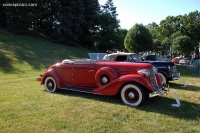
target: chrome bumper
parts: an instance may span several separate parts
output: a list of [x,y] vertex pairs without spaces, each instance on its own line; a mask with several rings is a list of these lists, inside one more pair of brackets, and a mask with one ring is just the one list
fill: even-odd
[[164,88],[160,88],[156,91],[149,94],[149,97],[161,96],[166,95],[169,93],[169,84],[166,84],[167,89],[166,90],[164,86]]
[[36,78],[36,81],[41,81],[41,78]]
[[36,78],[36,81],[41,81],[42,74],[41,73],[40,78]]
[[178,73],[174,78],[173,76],[172,80],[178,80],[180,77],[180,73]]

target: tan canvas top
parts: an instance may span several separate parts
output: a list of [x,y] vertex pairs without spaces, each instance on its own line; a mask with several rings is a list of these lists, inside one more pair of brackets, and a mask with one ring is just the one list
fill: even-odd
[[108,54],[108,57],[112,60],[114,60],[118,57],[116,56],[122,55],[126,55],[124,56],[136,54],[137,53],[130,53],[118,52],[120,53],[116,53]]

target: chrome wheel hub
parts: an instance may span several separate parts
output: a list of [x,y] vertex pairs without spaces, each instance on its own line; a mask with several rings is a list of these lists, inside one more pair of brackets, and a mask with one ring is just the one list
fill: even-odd
[[50,81],[48,84],[48,87],[52,87],[53,85]]
[[135,94],[133,92],[129,92],[128,96],[130,99],[134,99],[135,98]]
[[108,82],[108,78],[107,77],[103,77],[102,79],[102,83],[105,84]]

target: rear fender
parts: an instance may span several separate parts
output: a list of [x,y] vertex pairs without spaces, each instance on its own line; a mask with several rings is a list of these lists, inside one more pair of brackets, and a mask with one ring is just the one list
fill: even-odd
[[46,71],[42,76],[40,84],[42,84],[40,85],[44,84],[44,82],[46,78],[46,77],[50,76],[53,77],[56,82],[57,88],[61,87],[62,85],[62,81],[59,75],[55,70],[51,69],[50,69]]
[[143,77],[139,75],[135,75],[129,74],[131,75],[125,75],[118,78],[114,80],[108,84],[99,88],[94,90],[94,93],[97,94],[107,95],[109,96],[116,95],[120,89],[124,84],[132,82],[140,84],[146,88],[151,91],[153,91],[153,89],[150,83],[147,79],[148,78]]

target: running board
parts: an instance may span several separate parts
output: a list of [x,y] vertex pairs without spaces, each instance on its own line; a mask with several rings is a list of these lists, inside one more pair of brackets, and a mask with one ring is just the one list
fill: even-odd
[[94,94],[93,90],[95,89],[92,89],[80,88],[68,87],[60,87],[59,89],[67,90],[74,91],[82,92],[86,93],[90,93]]

